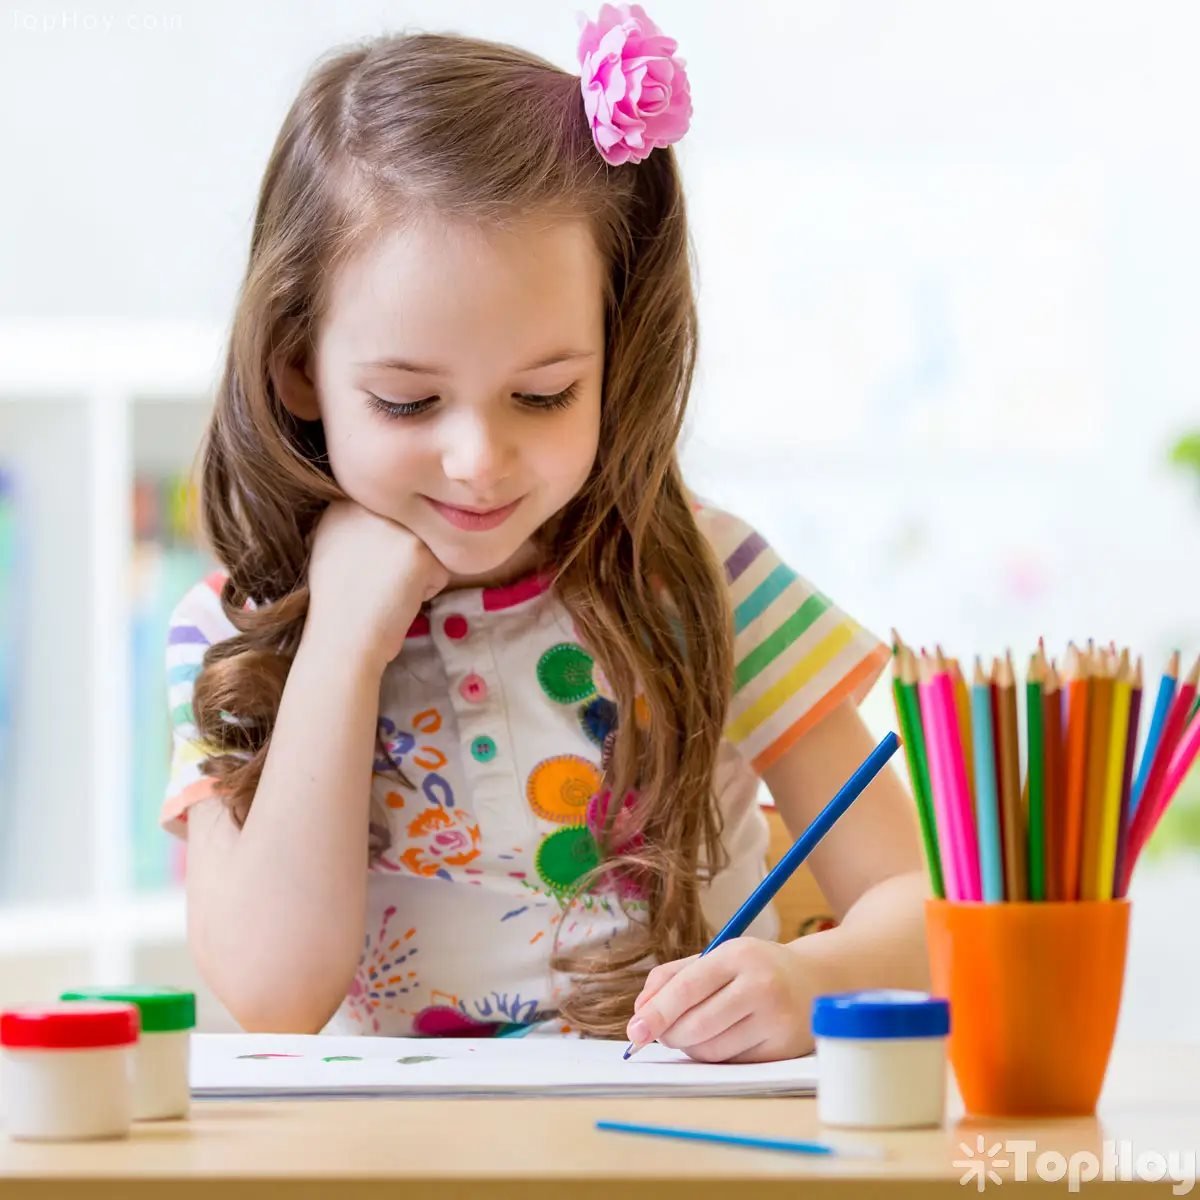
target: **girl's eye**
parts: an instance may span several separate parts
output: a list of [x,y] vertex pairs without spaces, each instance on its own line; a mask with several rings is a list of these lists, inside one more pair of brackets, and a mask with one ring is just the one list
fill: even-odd
[[[367,393],[368,406],[390,418],[402,418],[416,416],[428,410],[436,401],[438,397],[429,397],[415,402],[393,402],[385,400],[371,393]],[[550,395],[528,394],[516,394],[523,406],[536,410],[550,410],[566,408],[573,402],[577,394],[577,384],[572,383],[569,387],[558,393]]]
[[399,418],[415,416],[424,411],[433,403],[433,398],[420,401],[399,403],[387,401],[371,393],[367,393],[368,406],[383,415],[392,418]]
[[521,401],[529,407],[539,409],[559,409],[564,408],[571,404],[577,395],[577,384],[573,383],[563,391],[552,395],[539,395],[527,394],[521,396]]

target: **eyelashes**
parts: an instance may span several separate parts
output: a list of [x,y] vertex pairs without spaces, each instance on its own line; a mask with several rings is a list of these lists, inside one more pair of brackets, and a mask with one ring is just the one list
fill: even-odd
[[[431,397],[412,402],[393,402],[385,400],[371,393],[367,393],[367,403],[370,408],[391,419],[401,419],[417,416],[429,410],[437,401],[437,397]],[[519,401],[523,407],[536,411],[552,411],[566,408],[576,399],[579,384],[574,383],[561,392],[551,395],[519,394]]]

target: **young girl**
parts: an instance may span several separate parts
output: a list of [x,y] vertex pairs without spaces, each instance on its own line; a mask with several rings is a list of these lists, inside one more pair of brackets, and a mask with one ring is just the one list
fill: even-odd
[[683,64],[639,6],[606,7],[580,34],[581,77],[511,47],[452,36],[386,36],[318,63],[286,117],[262,181],[246,274],[203,458],[203,521],[223,571],[196,586],[174,613],[168,651],[176,745],[163,826],[188,840],[188,940],[204,979],[246,1030],[489,1035],[533,1025],[670,1045],[706,1061],[786,1057],[810,1050],[809,1005],[816,994],[870,986],[926,986],[920,854],[910,805],[894,772],[881,774],[810,859],[838,927],[779,945],[772,916],[702,960],[696,955],[763,876],[766,826],[755,798],[760,778],[797,835],[875,744],[855,708],[886,664],[887,648],[789,568],[749,526],[687,492],[675,458],[697,347],[684,201],[673,143],[692,112]]

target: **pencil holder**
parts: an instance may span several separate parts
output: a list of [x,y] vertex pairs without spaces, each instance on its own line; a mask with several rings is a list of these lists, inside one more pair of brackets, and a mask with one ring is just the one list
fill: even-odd
[[1091,1115],[1098,1100],[1112,1048],[1124,979],[1129,918],[1129,900],[1058,902],[956,902],[930,898],[926,903],[926,926],[933,992],[950,1000],[949,1055],[967,1112],[982,1117]]

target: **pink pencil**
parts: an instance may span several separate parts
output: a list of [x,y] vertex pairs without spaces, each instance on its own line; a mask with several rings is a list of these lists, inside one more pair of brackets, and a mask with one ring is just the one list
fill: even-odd
[[[1172,702],[1131,829],[1134,861],[1141,852],[1160,820],[1170,797],[1164,786],[1165,779],[1173,762],[1173,757],[1181,743],[1188,717],[1200,683],[1200,657],[1187,678],[1180,686]],[[1131,873],[1133,862],[1127,864],[1127,873]]]
[[948,781],[950,785],[950,802],[958,811],[959,828],[963,831],[963,874],[964,899],[978,901],[982,899],[981,874],[972,791],[968,779],[954,680],[939,647],[936,658],[938,671],[933,680],[935,696],[940,701],[946,750],[945,764],[948,770]]
[[1167,806],[1200,753],[1200,713],[1196,713],[1192,719],[1171,760],[1162,786],[1163,808]]
[[947,782],[948,772],[945,760],[945,745],[941,707],[931,678],[932,668],[927,656],[922,651],[918,679],[918,696],[926,745],[931,788],[935,812],[946,897],[953,900],[966,899],[963,888],[964,866],[962,846],[963,838],[959,823],[959,814],[950,803],[950,789]]

